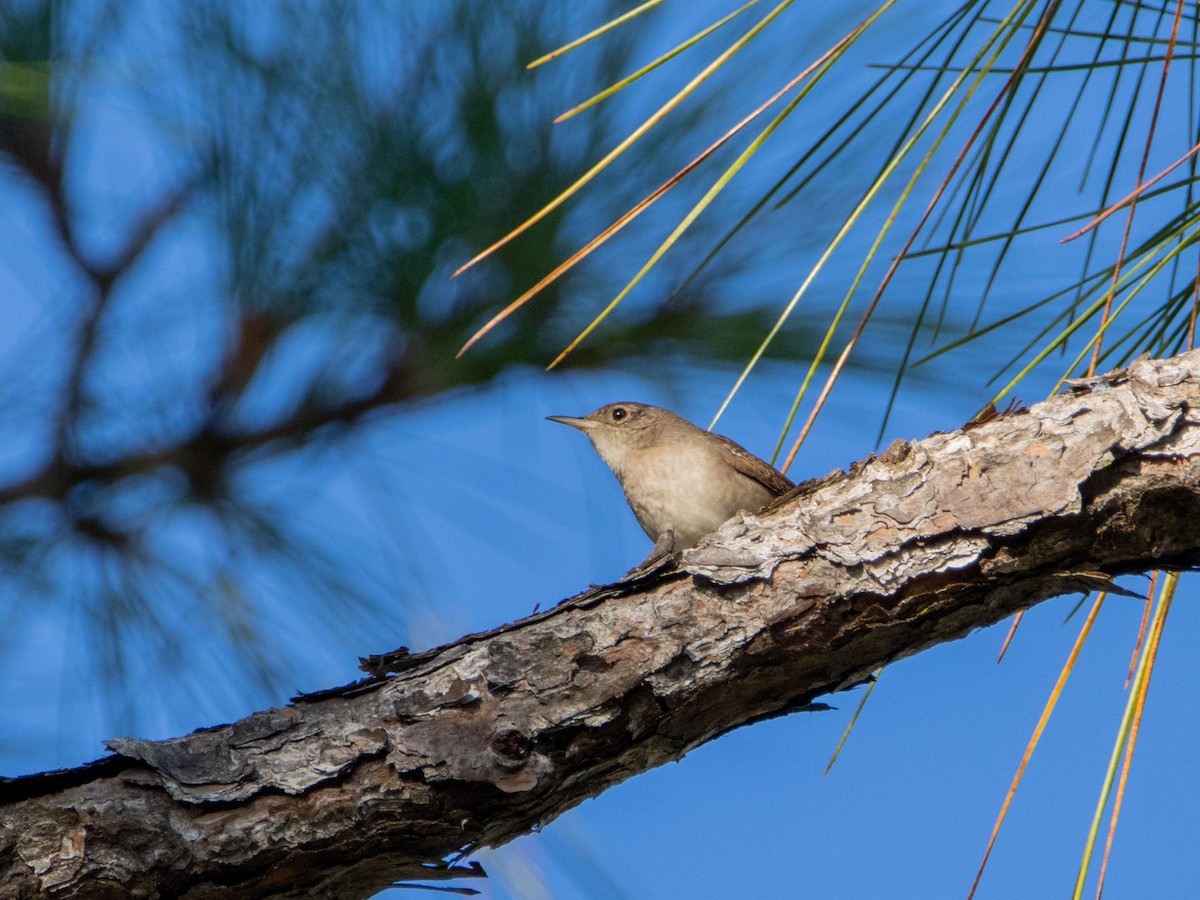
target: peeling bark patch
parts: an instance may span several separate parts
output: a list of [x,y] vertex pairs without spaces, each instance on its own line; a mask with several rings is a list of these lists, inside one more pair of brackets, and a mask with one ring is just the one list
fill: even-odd
[[108,741],[105,746],[119,754],[139,759],[181,786],[204,785],[234,785],[252,776],[255,771],[253,764],[238,754],[228,744],[228,735],[215,732],[203,732],[180,738],[157,742],[124,738]]

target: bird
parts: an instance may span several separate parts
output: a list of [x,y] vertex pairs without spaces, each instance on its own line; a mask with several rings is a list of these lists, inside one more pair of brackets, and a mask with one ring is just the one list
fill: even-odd
[[656,545],[647,561],[659,554],[677,553],[695,546],[697,542],[739,512],[755,513],[795,486],[784,474],[728,438],[705,430],[666,409],[637,402],[615,402],[602,407],[583,417],[547,416],[549,420],[576,428],[588,436],[596,452],[614,473],[639,524]]

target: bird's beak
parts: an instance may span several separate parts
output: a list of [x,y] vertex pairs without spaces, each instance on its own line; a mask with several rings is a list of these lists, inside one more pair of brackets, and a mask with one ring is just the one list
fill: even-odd
[[597,426],[597,423],[593,420],[584,418],[560,416],[546,416],[548,420],[566,425],[577,429],[586,432]]

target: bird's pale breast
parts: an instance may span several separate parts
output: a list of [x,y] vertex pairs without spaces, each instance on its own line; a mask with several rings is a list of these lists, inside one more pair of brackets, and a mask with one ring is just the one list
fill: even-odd
[[739,511],[758,511],[774,497],[767,488],[731,468],[716,451],[704,446],[686,450],[677,443],[663,448],[648,448],[641,452],[636,472],[618,472],[627,500],[637,519],[650,538],[656,541],[668,528],[675,532],[675,546],[680,549],[692,546],[704,535],[713,531]]

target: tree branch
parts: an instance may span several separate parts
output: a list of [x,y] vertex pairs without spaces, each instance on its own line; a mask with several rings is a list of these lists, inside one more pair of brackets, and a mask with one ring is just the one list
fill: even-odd
[[0,894],[38,896],[337,897],[367,896],[392,880],[453,877],[442,860],[473,847],[500,844],[545,823],[590,796],[741,725],[811,707],[819,697],[861,682],[876,667],[955,638],[1057,594],[1108,587],[1117,575],[1200,563],[1200,357],[1200,351],[1083,382],[1047,403],[913,443],[897,442],[885,454],[801,487],[760,516],[736,517],[669,568],[637,581],[593,589],[541,614],[416,655],[400,651],[364,661],[368,679],[168,742],[119,739],[108,744],[116,755],[80,768],[0,784]]

